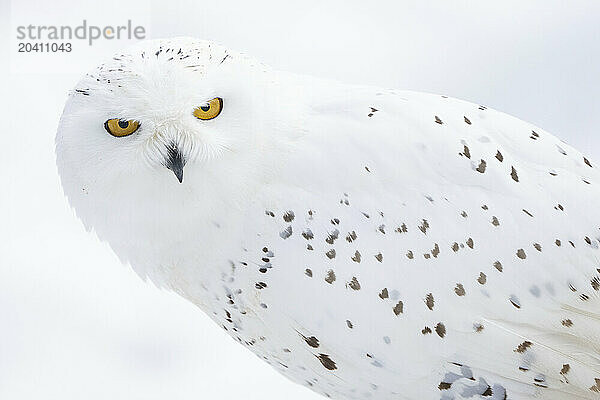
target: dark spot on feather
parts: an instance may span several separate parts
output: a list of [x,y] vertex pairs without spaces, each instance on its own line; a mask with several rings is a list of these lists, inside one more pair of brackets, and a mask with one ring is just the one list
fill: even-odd
[[357,239],[357,233],[356,235],[355,231],[351,231],[353,232],[349,232],[346,237],[346,241],[350,243]]
[[400,301],[394,306],[393,311],[395,315],[399,315],[399,314],[403,313],[403,303],[404,302]]
[[280,237],[285,240],[286,239],[288,239],[292,234],[293,233],[292,226],[288,226],[284,231],[280,232]]
[[336,240],[337,240],[339,236],[339,232],[336,228],[333,232],[330,232],[325,240],[327,243],[333,245],[335,241]]
[[486,169],[486,161],[482,159],[481,158],[479,166],[476,169],[476,171],[480,173],[484,173]]
[[543,388],[547,388],[548,386],[542,383],[545,381],[539,381],[535,380],[540,378],[535,378],[534,381],[534,386],[540,387]]
[[593,168],[591,164],[587,158],[585,157],[583,157],[584,163],[590,167],[591,168]]
[[229,59],[230,55],[226,54],[224,58],[220,61],[219,65],[223,64],[223,62],[225,62],[228,57]]
[[427,307],[429,310],[433,310],[435,302],[432,293],[428,293],[425,299],[425,303]]
[[471,121],[465,116],[464,117],[464,122],[470,125],[471,125]]
[[330,249],[325,253],[328,258],[331,259],[335,258],[336,256],[336,250],[334,249]]
[[356,277],[355,278],[354,276],[348,284],[349,287],[354,290],[360,290],[361,287],[359,282]]
[[516,182],[519,182],[519,178],[516,170],[512,165],[511,167],[511,175],[512,179]]
[[577,290],[573,285],[572,283],[569,283],[569,288],[572,292],[576,292]]
[[469,160],[471,157],[470,151],[467,145],[463,145],[463,152],[464,156],[468,158]]
[[495,157],[499,162],[503,162],[503,156],[499,150],[498,149]]
[[530,137],[531,139],[536,140],[537,140],[537,139],[539,136],[539,134],[532,130],[532,135]]
[[446,334],[446,330],[445,325],[441,322],[436,325],[435,330],[439,337],[443,339]]
[[429,224],[427,220],[423,219],[421,225],[418,226],[419,230],[423,233],[426,234],[427,229],[429,228]]
[[425,326],[421,331],[422,334],[424,335],[432,333],[432,331],[429,327]]
[[581,300],[584,301],[585,301],[589,300],[590,297],[586,294],[581,294],[580,297]]
[[359,251],[357,250],[356,249],[354,256],[350,258],[355,262],[360,263],[361,261],[361,255]]
[[315,336],[307,337],[303,335],[301,335],[304,340],[310,347],[314,348],[318,348],[319,346],[319,341]]
[[395,231],[399,233],[407,233],[408,229],[407,231],[407,226],[403,223],[400,227],[396,228],[396,230]]
[[519,344],[519,345],[514,351],[514,352],[519,353],[523,353],[529,348],[533,345],[533,343],[529,341],[524,341],[523,343]]
[[521,307],[520,302],[516,296],[512,295],[511,295],[509,299],[509,300],[514,307],[518,309],[522,308]]
[[331,359],[329,355],[321,353],[322,354],[320,354],[316,356],[324,367],[329,370],[333,370],[337,369],[336,363],[332,360]]
[[306,270],[305,268],[305,273],[308,277],[312,277],[313,275],[312,270],[308,268]]
[[288,223],[294,220],[295,216],[294,212],[290,210],[290,211],[285,212],[283,215],[283,220]]
[[571,319],[565,319],[561,321],[561,324],[566,327],[572,327],[573,325],[573,323]]
[[487,277],[485,273],[481,272],[480,273],[480,274],[478,278],[477,277],[477,282],[482,285],[485,285],[487,281]]
[[467,246],[472,249],[474,248],[474,243],[472,238],[468,238],[466,242]]
[[302,235],[306,240],[310,240],[314,238],[314,235],[312,231],[308,228],[302,233]]
[[493,264],[493,266],[500,272],[504,271],[503,270],[503,267],[501,263],[502,262],[496,261]]
[[379,295],[379,296],[381,299],[385,299],[389,298],[388,288],[384,288]]
[[374,113],[378,111],[378,110],[372,107],[370,107],[371,111],[368,115],[368,117],[372,117],[374,114]]
[[331,284],[336,280],[336,276],[333,270],[329,270],[328,272],[327,270],[327,277],[326,275],[325,281],[330,284]]
[[466,292],[463,285],[461,283],[457,283],[455,288],[454,289],[455,293],[459,296],[463,296],[467,293]]
[[435,122],[439,124],[443,124],[442,120],[436,115],[435,118]]
[[516,254],[518,258],[523,259],[527,258],[526,257],[525,251],[522,249],[518,249]]
[[436,243],[435,242],[434,247],[431,252],[434,258],[437,258],[440,252],[440,249],[438,244]]

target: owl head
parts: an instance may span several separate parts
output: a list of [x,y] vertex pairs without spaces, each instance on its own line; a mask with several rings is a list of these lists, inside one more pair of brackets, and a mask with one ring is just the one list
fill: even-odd
[[57,165],[65,193],[85,225],[116,246],[142,234],[170,236],[176,241],[184,236],[190,220],[206,220],[217,213],[226,213],[247,201],[269,178],[270,172],[277,168],[283,154],[302,134],[303,120],[307,112],[301,88],[259,62],[213,43],[186,38],[143,42],[107,61],[81,79],[69,96],[60,121],[56,138]]

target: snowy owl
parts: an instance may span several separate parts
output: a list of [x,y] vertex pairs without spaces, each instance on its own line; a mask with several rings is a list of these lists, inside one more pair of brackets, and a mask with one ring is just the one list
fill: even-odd
[[180,38],[143,42],[114,57],[83,78],[69,96],[56,136],[57,164],[64,190],[79,219],[142,277],[175,292],[197,305],[233,338],[290,379],[328,397],[339,399],[600,399],[600,207],[600,175],[595,163],[542,129],[486,107],[438,95],[355,86],[276,71],[244,55],[206,41]]

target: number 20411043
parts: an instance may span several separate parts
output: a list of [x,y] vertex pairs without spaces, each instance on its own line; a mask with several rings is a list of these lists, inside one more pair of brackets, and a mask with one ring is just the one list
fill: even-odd
[[46,52],[48,53],[67,52],[67,53],[72,51],[72,47],[71,43],[49,43],[37,42],[33,43],[27,42],[19,42],[18,45],[18,52],[23,53],[27,53],[36,52],[41,53]]

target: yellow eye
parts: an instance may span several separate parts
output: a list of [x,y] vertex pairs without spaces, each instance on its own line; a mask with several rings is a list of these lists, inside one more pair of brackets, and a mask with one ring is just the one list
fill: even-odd
[[223,107],[223,101],[220,97],[216,97],[211,100],[205,105],[195,108],[193,114],[197,118],[204,120],[209,120],[217,117],[220,113]]
[[110,119],[105,122],[104,126],[107,132],[116,137],[123,137],[128,136],[134,133],[139,128],[140,124],[138,121],[132,120],[124,120],[117,118],[113,118],[115,119]]

